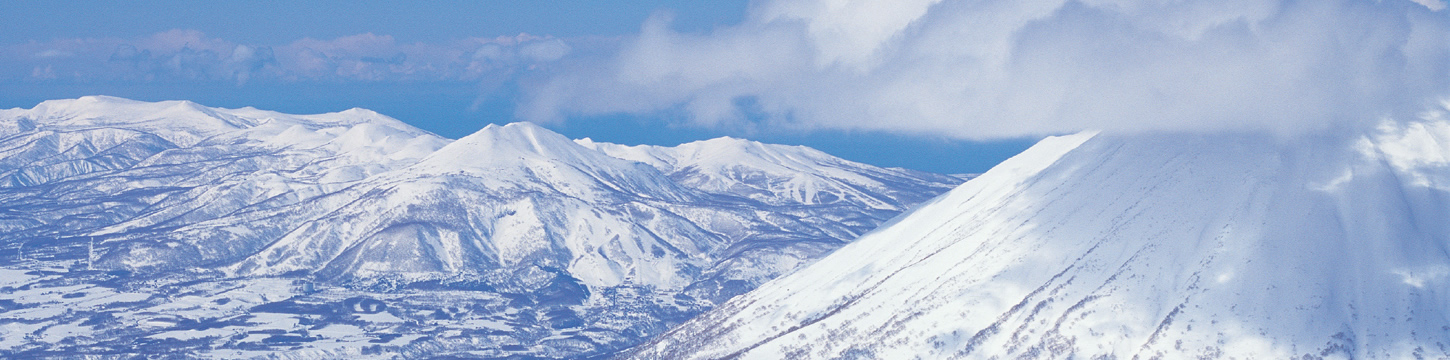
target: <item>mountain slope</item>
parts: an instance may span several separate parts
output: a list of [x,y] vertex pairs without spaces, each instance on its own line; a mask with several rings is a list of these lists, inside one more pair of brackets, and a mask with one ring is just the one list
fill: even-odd
[[953,182],[951,177],[897,168],[885,169],[844,160],[807,147],[766,144],[735,138],[723,137],[668,147],[644,145],[628,146],[595,142],[588,139],[579,140],[580,144],[617,157],[651,165],[683,184],[715,193],[732,193],[770,205],[816,205],[840,202],[869,205],[874,208],[899,212],[904,209],[899,204],[913,204],[927,199],[918,197],[924,193],[930,193],[941,183]]
[[[653,166],[677,183],[723,197],[726,201],[745,204],[749,208],[769,210],[774,215],[761,221],[778,225],[786,221],[799,223],[789,228],[813,227],[830,238],[851,239],[907,209],[909,205],[928,200],[924,195],[941,193],[943,185],[962,181],[948,176],[896,168],[883,168],[847,161],[807,147],[766,144],[746,140],[724,137],[668,147],[644,145],[626,146],[581,139],[577,143],[618,158],[636,161]],[[815,248],[802,248],[789,238],[792,230],[762,232],[768,236],[727,236],[733,240],[728,251],[735,255],[707,270],[705,278],[710,279],[695,287],[721,289],[724,293],[708,297],[723,300],[789,269],[838,245],[830,242],[821,243]]]
[[[295,116],[252,109],[212,109],[183,101],[148,103],[108,97],[87,97],[79,99],[47,101],[30,110],[6,109],[0,115],[18,126],[0,131],[1,195],[7,215],[0,218],[0,257],[13,264],[82,259],[88,267],[166,270],[237,260],[270,241],[277,232],[317,212],[331,210],[310,205],[308,200],[346,187],[366,177],[412,163],[446,144],[446,140],[365,110],[306,116]],[[259,220],[274,224],[267,228],[246,226]]]
[[[584,149],[566,138],[528,123],[491,126],[452,143],[411,166],[376,177],[351,192],[361,194],[353,204],[316,221],[306,229],[296,231],[241,265],[241,272],[273,274],[320,268],[333,276],[364,277],[386,274],[426,276],[430,273],[455,275],[530,264],[567,269],[593,286],[622,285],[625,277],[637,275],[645,285],[682,287],[683,277],[653,273],[644,268],[657,265],[680,272],[678,261],[703,256],[723,240],[660,208],[660,204],[706,202],[705,195],[681,188],[650,167]],[[395,269],[389,266],[412,259],[436,264],[411,263]],[[637,217],[654,218],[657,213],[660,219],[640,222]],[[633,260],[642,256],[656,260],[640,262]]]
[[1118,136],[1085,134],[1052,138],[807,267],[736,298],[633,350],[633,358],[1281,358],[1398,358],[1450,356],[1449,298],[1441,292],[1450,284],[1450,165],[1450,124],[1437,120],[1388,125],[1366,136],[1280,138],[1250,134],[1197,135],[1171,134]]

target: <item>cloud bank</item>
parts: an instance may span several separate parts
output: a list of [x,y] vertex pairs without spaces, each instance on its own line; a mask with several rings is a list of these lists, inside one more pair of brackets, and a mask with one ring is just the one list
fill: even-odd
[[325,40],[305,38],[281,45],[242,44],[208,36],[195,30],[172,30],[140,38],[82,38],[0,45],[0,81],[61,82],[83,83],[106,82],[168,82],[227,81],[242,85],[252,81],[297,82],[370,82],[481,81],[507,75],[519,68],[552,62],[570,53],[572,48],[560,39],[523,34],[516,36],[489,38],[472,38],[440,43],[400,43],[390,36],[367,33]]
[[533,121],[557,121],[581,114],[684,112],[693,124],[704,126],[751,126],[880,130],[980,139],[1072,132],[1087,128],[1127,131],[1177,131],[1262,130],[1290,133],[1372,123],[1383,117],[1411,114],[1441,98],[1450,87],[1450,23],[1443,0],[1142,0],[766,0],[753,4],[744,23],[701,34],[673,32],[668,15],[654,17],[612,57],[531,84],[518,116]]

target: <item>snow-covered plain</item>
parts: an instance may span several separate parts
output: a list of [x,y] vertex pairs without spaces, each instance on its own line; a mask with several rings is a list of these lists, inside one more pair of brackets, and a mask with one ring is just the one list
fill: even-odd
[[33,109],[0,109],[0,288],[0,357],[171,353],[185,356],[293,358],[439,355],[576,357],[601,355],[633,345],[716,304],[832,250],[914,205],[960,184],[954,177],[852,163],[806,148],[719,138],[675,147],[628,146],[569,139],[532,124],[493,125],[458,140],[444,139],[374,112],[358,109],[320,115],[291,115],[248,108],[220,110],[185,101],[141,102],[109,97],[46,101]]
[[1080,134],[1052,138],[808,266],[721,305],[629,353],[637,359],[778,358],[1146,359],[1401,359],[1450,357],[1450,260],[1450,123],[1435,112],[1420,121],[1387,122],[1377,130],[1343,136],[1274,136],[1251,134]]

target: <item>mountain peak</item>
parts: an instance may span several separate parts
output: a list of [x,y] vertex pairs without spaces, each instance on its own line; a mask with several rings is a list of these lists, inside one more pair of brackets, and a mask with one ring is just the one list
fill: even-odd
[[[525,179],[556,185],[569,189],[571,195],[585,197],[589,189],[624,192],[649,197],[680,198],[686,192],[668,180],[659,171],[646,165],[614,157],[579,144],[557,133],[528,122],[519,122],[503,125],[491,124],[440,149],[403,173],[428,174],[467,173],[488,178],[483,182],[495,187],[508,187],[534,183],[518,182]],[[594,184],[579,188],[578,184]]]
[[518,122],[503,125],[491,124],[446,146],[420,163],[420,167],[449,171],[465,169],[478,170],[535,166],[548,163],[567,164],[577,167],[585,167],[602,162],[612,163],[619,160],[582,146],[559,134],[534,124],[526,122]]
[[692,156],[702,159],[707,158],[751,158],[777,164],[785,164],[802,160],[808,158],[824,158],[830,156],[810,148],[802,146],[767,144],[755,141],[726,136],[683,144],[677,147],[684,151],[693,152]]
[[290,115],[298,117],[308,117],[325,119],[330,121],[354,123],[372,122],[378,119],[392,119],[392,118],[372,110],[358,107],[354,107],[345,110],[333,112],[311,115]]
[[1450,351],[1436,345],[1450,342],[1443,289],[1450,285],[1450,255],[1444,251],[1450,216],[1450,162],[1441,161],[1450,150],[1450,126],[1412,124],[1355,140],[1308,138],[1287,140],[1249,134],[1139,134],[1116,136],[1089,133],[1047,139],[976,178],[808,266],[735,299],[639,349],[636,358],[770,357],[779,354],[806,354],[800,358],[872,357],[877,358],[1154,358],[1209,354],[1208,358],[1290,358],[1340,355],[1347,358],[1447,357]]
[[65,102],[82,103],[100,103],[123,104],[139,104],[145,102],[130,99],[106,95],[91,95],[87,96],[83,96],[76,99],[72,99],[50,100],[45,102],[56,102],[61,103]]
[[573,157],[579,155],[578,149],[582,147],[561,135],[529,122],[518,122],[502,125],[490,124],[472,134],[459,139],[455,142],[461,147],[468,147],[475,151],[486,151],[491,154],[501,154],[516,153],[520,151],[549,158],[559,159],[563,157]]
[[917,187],[922,190],[960,183],[962,179],[902,169],[879,168],[838,158],[805,146],[767,144],[728,136],[687,143],[672,147],[646,145],[628,146],[584,140],[576,141],[582,146],[600,151],[615,157],[643,163],[654,167],[680,182],[694,188],[716,193],[730,193],[774,205],[821,205],[843,200],[853,203],[869,204],[884,209],[902,210],[891,204],[913,204],[924,199],[889,198],[900,195],[909,196],[909,192],[896,193],[892,188]]
[[110,128],[154,134],[182,146],[191,146],[204,139],[220,135],[250,136],[263,140],[279,131],[295,126],[314,131],[330,128],[346,128],[361,124],[372,124],[388,127],[409,137],[437,137],[427,132],[370,110],[355,108],[339,112],[310,115],[293,115],[247,107],[238,109],[212,108],[187,100],[148,102],[98,95],[77,98],[45,101],[30,109],[13,109],[0,112],[0,116],[25,119],[31,129],[67,131]]
[[57,99],[43,101],[34,108],[52,111],[71,113],[82,113],[100,111],[129,110],[136,111],[155,110],[172,108],[198,110],[206,108],[190,100],[170,100],[154,102],[150,102],[105,95],[92,95],[69,99]]

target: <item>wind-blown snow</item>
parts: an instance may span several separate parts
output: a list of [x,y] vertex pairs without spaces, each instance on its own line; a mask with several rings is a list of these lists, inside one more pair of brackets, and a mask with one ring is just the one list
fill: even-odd
[[1441,293],[1450,283],[1450,189],[1445,184],[1450,171],[1450,127],[1442,118],[1389,124],[1359,138],[1304,136],[1290,139],[1251,134],[1145,134],[1126,136],[1087,133],[1050,139],[805,268],[734,299],[636,349],[633,358],[1043,358],[1434,358],[1450,356],[1450,298]]

